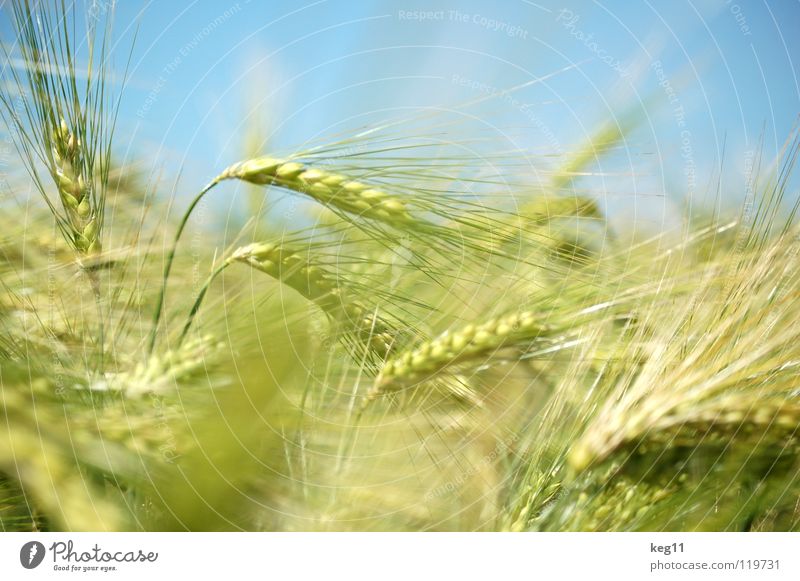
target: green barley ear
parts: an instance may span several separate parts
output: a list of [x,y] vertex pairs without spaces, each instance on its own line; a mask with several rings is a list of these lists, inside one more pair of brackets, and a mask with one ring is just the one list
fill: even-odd
[[531,311],[524,311],[476,324],[469,324],[452,331],[446,331],[432,340],[399,354],[385,363],[375,385],[367,395],[366,401],[372,400],[383,394],[398,391],[412,384],[436,378],[452,368],[481,362],[504,348],[517,346],[528,348],[532,345],[546,346],[558,336],[559,328],[554,322]]
[[344,339],[354,338],[356,342],[365,344],[372,354],[382,359],[402,340],[402,335],[395,326],[368,307],[340,276],[331,271],[323,264],[311,258],[308,254],[285,244],[273,243],[255,243],[236,249],[229,259],[228,263],[238,262],[246,264],[266,274],[296,291],[305,298],[315,303],[337,324],[345,331]]
[[70,229],[71,241],[75,248],[82,253],[95,254],[101,250],[100,235],[101,216],[100,210],[92,191],[92,178],[83,176],[88,173],[80,139],[68,127],[66,121],[62,118],[58,127],[52,131],[52,165],[50,170],[59,192],[62,205],[67,217],[67,224]]
[[[78,53],[78,39],[73,38],[75,11],[62,2],[53,3],[13,0],[11,4],[18,56],[4,47],[3,52],[7,62],[21,61],[22,72],[13,66],[5,66],[5,86],[0,94],[1,111],[6,123],[12,131],[16,146],[34,183],[55,217],[64,236],[81,256],[100,253],[110,159],[110,149],[116,114],[106,85],[108,56],[107,49],[111,33],[111,16],[105,20],[105,28],[98,30],[97,22],[89,21],[86,55]],[[58,190],[58,202],[51,199],[40,172],[42,165]],[[78,70],[77,60],[87,59],[86,70]]]
[[414,221],[405,203],[396,196],[391,195],[380,189],[335,173],[308,167],[301,163],[276,159],[269,157],[261,157],[232,165],[220,174],[217,180],[236,179],[259,185],[277,185],[306,195],[327,206],[349,213],[380,221],[394,226],[412,225]]
[[169,393],[177,388],[179,383],[202,373],[207,373],[214,355],[221,345],[208,335],[184,343],[175,347],[153,355],[146,363],[139,363],[132,370],[115,374],[108,374],[102,385],[104,390],[121,393],[130,399]]

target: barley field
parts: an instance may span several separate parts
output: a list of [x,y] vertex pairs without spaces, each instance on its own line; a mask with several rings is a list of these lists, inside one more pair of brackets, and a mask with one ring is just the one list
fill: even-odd
[[[5,150],[0,224],[0,531],[800,531],[800,233],[797,183],[792,176],[800,144],[791,122],[785,126],[774,156],[766,145],[753,152],[745,185],[729,194],[704,183],[711,204],[679,202],[670,227],[625,228],[607,200],[605,178],[630,170],[603,161],[635,150],[631,135],[649,121],[632,108],[592,127],[585,138],[560,152],[512,147],[483,126],[492,113],[544,77],[473,94],[452,107],[386,109],[378,122],[346,121],[289,149],[244,131],[239,154],[209,169],[207,185],[189,193],[178,161],[127,157],[132,136],[121,104],[139,80],[129,66],[142,46],[116,40],[114,13],[104,4],[84,27],[86,6],[62,1],[9,0],[3,3],[2,115]],[[590,23],[562,18],[573,38]],[[140,168],[157,162],[167,173],[158,180]],[[235,217],[217,209],[234,198],[240,202]],[[521,42],[522,32],[507,25],[503,34]],[[549,73],[557,77],[575,68],[569,64]],[[660,88],[650,98],[671,102]]]

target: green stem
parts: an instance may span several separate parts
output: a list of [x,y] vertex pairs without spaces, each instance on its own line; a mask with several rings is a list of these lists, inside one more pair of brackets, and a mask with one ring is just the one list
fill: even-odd
[[188,333],[194,319],[200,308],[206,294],[215,278],[227,268],[230,264],[230,262],[226,260],[211,273],[203,285],[193,305],[177,343],[178,346],[180,346]]
[[99,355],[100,360],[98,365],[99,373],[102,375],[104,371],[105,331],[104,326],[104,320],[101,299],[100,283],[98,273],[93,271],[88,270],[81,264],[82,271],[88,278],[93,293],[98,319],[98,333]]
[[154,350],[157,337],[157,333],[161,316],[163,309],[167,285],[172,266],[175,256],[178,243],[191,215],[195,208],[204,196],[216,185],[221,181],[219,177],[217,177],[200,191],[191,203],[184,214],[176,232],[174,240],[166,261],[162,278],[162,284],[153,317],[153,323],[149,339],[148,354],[151,356]]

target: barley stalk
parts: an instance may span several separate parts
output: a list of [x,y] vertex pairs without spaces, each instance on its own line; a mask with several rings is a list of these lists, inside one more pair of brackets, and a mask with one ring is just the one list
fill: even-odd
[[170,250],[166,258],[159,296],[156,303],[149,343],[149,353],[153,352],[165,297],[167,284],[178,244],[190,216],[205,195],[221,182],[230,179],[237,179],[259,185],[276,185],[305,194],[325,205],[342,211],[368,217],[397,227],[412,225],[424,226],[426,222],[412,218],[403,202],[381,190],[343,176],[316,169],[311,169],[300,163],[261,157],[237,163],[227,168],[200,191],[191,202],[180,221]]

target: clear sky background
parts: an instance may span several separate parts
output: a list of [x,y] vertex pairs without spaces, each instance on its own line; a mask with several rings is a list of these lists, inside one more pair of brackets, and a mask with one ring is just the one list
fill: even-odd
[[[604,184],[610,194],[701,198],[716,190],[720,174],[726,199],[741,200],[745,174],[756,151],[771,159],[790,134],[800,111],[800,86],[797,78],[800,55],[800,3],[794,0],[772,2],[711,0],[566,2],[514,0],[481,1],[413,0],[371,1],[321,0],[316,1],[214,0],[141,2],[126,0],[116,5],[117,65],[123,65],[134,26],[139,29],[121,111],[117,150],[127,158],[145,158],[150,174],[171,177],[182,169],[181,190],[192,191],[243,154],[243,141],[258,127],[265,153],[292,151],[307,141],[422,107],[450,107],[542,77],[548,77],[481,111],[487,124],[501,134],[503,126],[524,128],[515,144],[543,153],[567,153],[593,133],[604,120],[623,120],[633,110],[641,122],[608,167],[648,176],[636,182],[617,178]],[[95,11],[106,11],[109,2],[89,1]]]

